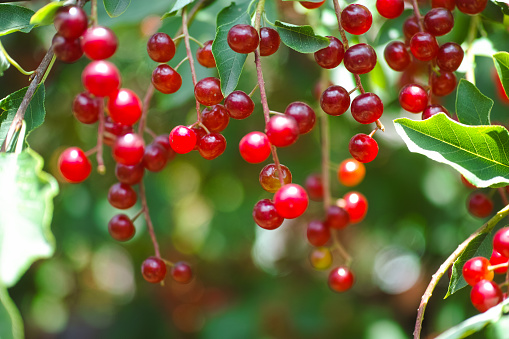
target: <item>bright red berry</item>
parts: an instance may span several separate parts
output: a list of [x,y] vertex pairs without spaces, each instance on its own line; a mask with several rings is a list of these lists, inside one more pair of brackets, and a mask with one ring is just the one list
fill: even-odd
[[196,85],[194,91],[195,96],[197,101],[206,106],[210,106],[218,104],[224,99],[223,95],[221,91],[220,82],[219,78],[212,77],[208,77],[200,80]]
[[199,63],[203,66],[208,68],[212,68],[216,67],[216,63],[214,57],[212,53],[212,45],[213,41],[209,39],[209,41],[204,42],[203,47],[198,48],[198,49],[196,53],[196,58]]
[[409,112],[414,113],[419,113],[423,111],[426,107],[428,103],[428,95],[425,89],[421,86],[417,84],[408,84],[401,89],[399,96],[399,101],[402,108]]
[[472,288],[470,296],[473,306],[480,312],[484,312],[500,303],[503,299],[503,294],[501,290],[497,284],[491,281],[483,280],[479,282]]
[[493,249],[499,253],[503,256],[507,258],[509,258],[509,227],[505,227],[497,231],[493,239]]
[[152,74],[152,83],[157,90],[165,94],[169,94],[177,92],[180,88],[182,84],[182,79],[179,73],[167,64],[161,64],[156,67]]
[[328,279],[328,284],[331,289],[336,292],[343,292],[349,290],[353,286],[354,282],[354,276],[348,267],[341,266],[333,269],[330,273]]
[[136,230],[131,219],[127,215],[123,214],[118,214],[111,219],[108,224],[108,230],[110,234],[115,240],[120,241],[127,241],[131,239],[135,234]]
[[269,156],[271,152],[271,146],[268,137],[264,133],[255,131],[256,132],[251,132],[244,136],[239,143],[239,150],[241,155],[244,160],[250,163],[259,163],[265,161]]
[[174,42],[168,34],[160,32],[151,36],[147,43],[147,51],[150,58],[156,62],[165,63],[169,61],[174,57],[176,49]]
[[161,282],[165,278],[167,271],[166,265],[162,259],[152,256],[144,261],[141,267],[142,274],[145,280],[151,283],[157,283]]
[[365,175],[365,166],[360,162],[352,158],[343,160],[338,168],[338,178],[339,182],[345,186],[350,187],[358,185],[364,179]]
[[81,39],[81,46],[85,55],[89,58],[93,60],[101,60],[106,59],[112,56],[115,52],[117,48],[118,44],[118,40],[116,36],[113,31],[106,27],[98,26],[92,26],[85,31]]
[[132,91],[128,89],[121,89],[118,91],[109,98],[108,105],[108,111],[111,118],[116,122],[126,125],[132,125],[136,123],[140,118],[142,114],[142,105],[141,101],[136,94]]
[[272,201],[268,199],[262,199],[254,206],[253,211],[253,218],[257,225],[263,228],[268,230],[272,230],[278,228],[283,223],[284,219],[277,211]]
[[379,148],[377,142],[370,136],[365,134],[359,133],[352,137],[349,143],[349,150],[351,155],[358,161],[363,163],[367,163],[373,161],[376,157],[378,153]]
[[280,215],[284,218],[291,219],[296,218],[300,216],[304,213],[307,208],[309,202],[308,197],[306,192],[300,185],[294,184],[287,184],[282,187],[278,190],[274,196],[274,204],[279,215]]
[[231,27],[227,35],[227,40],[228,44],[232,50],[238,53],[247,54],[255,51],[259,44],[260,39],[257,30],[253,26],[245,24],[238,24]]
[[185,284],[189,283],[192,279],[193,276],[191,267],[186,263],[184,262],[177,262],[172,267],[170,271],[170,273],[173,279],[174,280],[179,283]]
[[376,94],[372,93],[363,93],[358,96],[352,101],[351,106],[351,111],[353,118],[357,121],[362,124],[369,124],[374,122],[382,116],[384,107],[382,101]]
[[404,9],[404,0],[377,0],[376,3],[376,8],[380,15],[388,19],[393,19],[398,17],[403,13]]
[[464,265],[462,269],[462,275],[465,280],[469,285],[473,286],[482,280],[493,280],[494,275],[493,271],[491,271],[487,268],[490,266],[490,262],[487,258],[481,257],[475,257],[468,260]]
[[299,134],[299,127],[296,120],[292,117],[288,115],[273,115],[267,124],[266,129],[267,130],[266,134],[271,144],[277,147],[285,147],[295,143],[298,138]]
[[357,192],[348,192],[343,198],[345,201],[345,209],[348,213],[350,218],[350,222],[353,224],[357,223],[363,220],[367,212],[368,207],[368,203],[366,198],[361,193]]
[[58,166],[61,174],[68,182],[73,183],[78,183],[84,181],[90,174],[92,169],[91,164],[89,160],[85,154],[80,148],[74,147],[70,147],[65,150],[59,157],[58,162]]
[[85,88],[92,94],[99,97],[104,97],[112,94],[120,87],[120,74],[115,65],[107,61],[101,61],[93,61],[86,66],[82,73],[82,81]]
[[144,141],[138,134],[132,133],[127,133],[127,134],[117,137],[113,147],[113,157],[118,163],[131,166],[140,163],[142,159],[144,154],[144,150],[145,146]]
[[170,133],[169,139],[172,149],[176,152],[180,154],[185,154],[191,152],[194,148],[197,143],[197,137],[195,133],[192,129],[185,126],[180,125],[175,127],[174,127]]
[[507,266],[503,267],[500,267],[496,269],[494,269],[494,272],[500,274],[504,274],[506,273],[508,269],[507,265],[509,262],[509,258],[505,257],[495,250],[493,250],[491,256],[489,260],[491,266],[501,265],[503,264]]

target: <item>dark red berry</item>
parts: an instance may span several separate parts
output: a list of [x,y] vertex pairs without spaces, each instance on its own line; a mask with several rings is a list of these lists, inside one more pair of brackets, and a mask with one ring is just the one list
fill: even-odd
[[370,136],[365,134],[359,133],[352,137],[349,143],[349,151],[353,158],[363,163],[367,163],[373,161],[376,157],[378,153],[379,148],[377,142]]
[[63,6],[57,10],[54,20],[54,25],[59,35],[60,35],[68,39],[76,39],[80,37],[86,29],[88,24],[88,20],[85,11],[81,8],[77,6]]
[[509,227],[504,227],[496,232],[494,237],[493,240],[493,249],[499,253],[503,256],[507,258],[509,258]]
[[216,133],[210,133],[200,138],[198,144],[198,150],[201,156],[207,160],[211,160],[216,158],[224,152],[226,148],[226,140],[222,134]]
[[99,97],[104,97],[112,94],[117,91],[120,85],[120,74],[115,65],[107,61],[101,61],[93,61],[86,66],[82,73],[82,81],[85,88],[92,94]]
[[[484,218],[488,217],[491,213],[493,209],[493,203],[491,199],[486,195],[477,191],[476,193],[472,193],[469,197],[467,206],[470,213],[474,216],[480,218]],[[495,248],[498,252],[504,255],[504,253]]]
[[374,122],[382,116],[383,112],[383,103],[377,95],[373,93],[365,93],[358,96],[352,101],[351,108],[351,112],[354,119],[360,123],[365,124],[369,124]]
[[442,112],[449,116],[450,116],[448,110],[443,107],[443,106],[436,104],[432,105],[430,105],[425,108],[422,114],[422,120],[425,120],[429,118],[434,115]]
[[85,55],[89,58],[93,60],[101,60],[106,59],[110,57],[114,54],[116,50],[118,45],[118,41],[116,36],[113,31],[106,27],[98,26],[92,26],[85,31],[81,39],[81,46]]
[[117,137],[113,147],[113,158],[119,163],[125,165],[135,165],[141,162],[144,154],[144,150],[145,146],[143,139],[137,134],[133,133],[127,133],[127,134]]
[[137,198],[137,193],[133,190],[131,186],[123,183],[117,183],[110,187],[108,194],[108,200],[110,204],[114,207],[118,209],[127,209],[132,207],[136,204]]
[[134,185],[139,183],[142,179],[144,175],[144,167],[142,163],[130,166],[128,165],[123,165],[117,162],[115,169],[115,173],[116,177],[119,182],[124,183],[128,185]]
[[255,51],[259,44],[260,39],[257,30],[253,26],[245,24],[237,24],[232,27],[228,32],[227,36],[227,40],[228,44],[232,50],[238,53],[247,54]]
[[155,68],[152,74],[152,83],[157,90],[165,94],[169,94],[177,92],[180,88],[182,84],[182,79],[179,73],[171,67],[166,64],[161,64]]
[[464,56],[464,52],[460,45],[453,42],[449,42],[440,46],[437,55],[436,59],[437,63],[441,70],[451,72],[456,71],[459,67],[462,61]]
[[244,119],[248,117],[253,113],[254,109],[254,103],[250,97],[246,93],[242,91],[234,91],[227,96],[225,100],[224,104],[231,118],[238,119]]
[[420,26],[419,26],[417,18],[413,15],[406,19],[403,25],[403,32],[406,38],[406,39],[410,40],[413,36],[414,35],[420,31]]
[[311,174],[306,178],[305,183],[305,185],[304,185],[310,199],[316,201],[322,201],[323,199],[324,192],[322,179],[320,174]]
[[309,202],[307,194],[305,190],[300,185],[294,184],[287,184],[282,187],[278,190],[274,196],[274,205],[279,215],[280,215],[284,218],[291,219],[296,218],[300,216],[304,213],[307,208]]
[[340,86],[335,85],[327,88],[322,94],[320,98],[320,106],[324,112],[330,115],[337,116],[341,115],[347,111],[350,106],[350,96],[348,92],[344,88]]
[[164,146],[160,145],[159,143],[153,142],[146,147],[142,161],[143,166],[148,170],[152,172],[158,172],[162,170],[166,166],[168,159],[168,153]]
[[434,71],[431,75],[431,86],[433,94],[437,96],[444,96],[449,94],[453,92],[456,87],[457,82],[456,77],[453,72],[449,72],[441,71],[439,76]]
[[260,56],[269,56],[275,53],[279,48],[281,39],[278,32],[274,29],[267,27],[262,27],[260,30]]
[[166,264],[159,258],[151,256],[144,261],[141,267],[142,274],[144,278],[147,282],[154,283],[158,283],[164,280],[167,272]]
[[348,71],[354,74],[364,74],[369,72],[376,66],[377,56],[375,50],[369,45],[362,43],[351,46],[345,53],[344,58],[344,65]]
[[451,12],[444,8],[433,8],[425,15],[424,20],[424,26],[427,32],[428,32],[435,36],[441,36],[446,34],[450,32],[454,25],[454,18]]
[[212,45],[213,41],[209,39],[209,41],[204,42],[203,47],[198,48],[196,54],[197,61],[203,66],[208,68],[212,68],[216,67],[216,63],[214,57],[212,53]]
[[58,161],[58,167],[60,172],[65,179],[67,181],[71,183],[78,183],[84,181],[90,174],[92,169],[91,164],[89,160],[85,154],[80,148],[75,147],[71,147],[63,151],[60,155]]
[[120,241],[127,241],[131,239],[135,234],[136,230],[131,219],[127,215],[123,214],[118,214],[111,219],[108,224],[108,230],[110,234],[115,240]]
[[384,57],[389,67],[396,71],[402,71],[406,69],[411,63],[411,59],[410,55],[407,50],[405,44],[399,41],[393,41],[386,46],[384,50]]
[[393,19],[398,17],[403,13],[404,9],[404,0],[377,0],[376,3],[376,8],[380,15],[388,19]]
[[454,10],[455,6],[455,0],[432,0],[432,8],[436,8],[440,7],[448,9],[450,11]]
[[136,94],[132,91],[128,89],[121,89],[114,94],[110,96],[108,103],[108,111],[111,118],[116,122],[126,125],[132,125],[136,123],[140,118],[142,113],[142,105],[141,101]]
[[91,124],[96,122],[99,118],[99,107],[98,100],[101,100],[93,97],[87,92],[77,94],[73,102],[72,109],[74,116],[81,122],[85,124]]
[[242,138],[239,143],[239,150],[241,155],[244,160],[250,163],[259,163],[265,161],[269,156],[271,152],[271,146],[268,137],[264,133],[255,131],[249,133]]
[[336,292],[343,292],[349,290],[353,286],[354,280],[354,276],[348,267],[341,266],[333,269],[330,273],[328,279],[328,284],[331,289]]
[[68,63],[72,63],[80,59],[83,54],[79,39],[67,39],[62,36],[55,34],[52,40],[52,44],[55,55],[59,60]]
[[180,154],[185,154],[191,152],[194,148],[197,143],[197,136],[193,130],[185,126],[181,125],[174,127],[170,133],[169,139],[172,149],[176,152]]
[[129,133],[133,133],[133,127],[128,125],[123,125],[113,121],[109,116],[105,116],[104,133],[104,137],[103,139],[105,144],[113,148],[115,142],[118,137]]
[[212,77],[208,77],[199,81],[196,85],[194,91],[195,96],[197,101],[206,106],[210,106],[218,104],[224,99],[223,95],[221,91],[220,82],[219,78]]
[[326,226],[333,229],[342,229],[348,226],[350,221],[350,217],[347,211],[343,208],[336,205],[332,205],[327,208],[325,222]]
[[183,262],[177,262],[172,267],[170,271],[170,273],[173,279],[174,280],[179,283],[185,284],[189,283],[192,279],[192,277],[193,277],[191,268],[187,263]]
[[427,32],[419,32],[414,34],[410,40],[410,49],[414,57],[422,61],[429,61],[437,56],[439,47],[437,42],[434,36]]
[[399,101],[402,108],[409,112],[414,113],[419,113],[423,111],[426,107],[428,102],[428,94],[421,85],[415,84],[408,84],[401,89],[399,96]]
[[325,0],[317,2],[305,1],[300,1],[299,3],[304,7],[307,9],[315,9],[321,7],[325,2]]
[[303,102],[293,102],[288,105],[285,110],[284,114],[293,117],[297,122],[299,130],[299,134],[303,134],[307,133],[311,131],[315,124],[316,119],[316,115],[314,111],[310,106]]
[[218,104],[210,107],[205,108],[201,113],[202,118],[202,122],[209,131],[212,132],[218,133],[224,130],[227,126],[229,122],[229,115],[227,109],[222,105]]
[[284,219],[283,217],[279,215],[272,201],[268,199],[262,199],[254,206],[253,213],[253,218],[257,225],[263,228],[268,230],[272,230],[278,228],[283,223]]
[[464,13],[467,14],[473,15],[481,13],[485,8],[487,4],[488,0],[456,0],[456,5],[459,10]]
[[207,131],[206,133],[205,129],[198,125],[194,125],[196,126],[189,126],[196,136],[196,143],[193,149],[194,150],[198,151],[199,147],[199,141],[203,136],[207,135]]
[[341,24],[345,31],[351,34],[358,35],[364,34],[368,31],[371,26],[372,22],[372,16],[370,11],[365,6],[358,4],[350,4],[343,9],[341,13]]
[[322,222],[317,220],[312,220],[314,221],[309,222],[307,228],[307,238],[310,244],[316,247],[324,246],[329,240],[331,235],[328,227]]
[[266,126],[266,134],[271,144],[277,147],[285,147],[295,143],[298,138],[299,134],[299,127],[296,120],[292,117],[288,115],[279,115],[279,114],[271,117],[269,121]]
[[150,58],[156,62],[165,63],[169,61],[174,57],[176,49],[174,42],[168,34],[160,32],[151,36],[147,43],[147,51]]
[[350,222],[353,224],[357,223],[363,220],[367,212],[368,207],[368,203],[366,198],[361,193],[357,192],[348,192],[343,198],[345,201],[345,205],[344,209],[347,211],[350,218]]
[[314,55],[315,60],[321,68],[331,69],[337,67],[342,61],[345,53],[343,44],[340,40],[332,36],[326,36],[329,40],[329,46],[315,52]]

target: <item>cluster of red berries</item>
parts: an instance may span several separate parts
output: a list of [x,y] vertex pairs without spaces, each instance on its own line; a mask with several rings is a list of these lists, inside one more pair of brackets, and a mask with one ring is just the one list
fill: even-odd
[[498,304],[503,300],[507,298],[507,294],[503,293],[499,285],[493,281],[494,277],[494,273],[501,274],[506,274],[508,269],[509,259],[509,228],[505,227],[496,232],[493,241],[493,251],[489,260],[483,257],[476,257],[472,258],[465,263],[462,270],[463,278],[472,288],[470,296],[472,304],[481,312],[483,312]]

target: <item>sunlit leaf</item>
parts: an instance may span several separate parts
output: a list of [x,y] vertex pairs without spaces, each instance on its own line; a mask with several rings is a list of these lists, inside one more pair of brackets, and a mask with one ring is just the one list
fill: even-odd
[[51,2],[40,9],[32,16],[30,20],[30,24],[38,26],[49,25],[53,23],[55,15],[59,8],[63,6],[66,3],[62,1],[54,1],[56,2]]
[[281,41],[287,46],[301,53],[313,53],[329,45],[329,39],[321,36],[315,35],[313,28],[308,25],[301,26],[279,21],[275,22],[276,29],[281,37]]
[[466,80],[462,79],[458,84],[456,100],[456,113],[460,122],[467,125],[490,125],[490,113],[493,106],[493,100],[481,93],[475,85]]
[[119,16],[126,11],[129,6],[131,2],[131,0],[103,0],[104,5],[107,13],[110,17],[117,17]]
[[163,15],[162,19],[176,15],[179,10],[183,8],[189,4],[193,3],[196,0],[171,0],[170,3],[170,10]]

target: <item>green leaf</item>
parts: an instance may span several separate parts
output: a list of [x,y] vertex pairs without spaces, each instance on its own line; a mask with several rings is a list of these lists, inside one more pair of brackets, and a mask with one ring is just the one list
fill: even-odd
[[315,34],[312,27],[308,25],[300,26],[278,21],[275,22],[276,29],[281,37],[281,40],[285,45],[294,50],[301,53],[313,53],[328,46],[329,44],[329,39]]
[[491,99],[480,92],[475,85],[464,79],[461,79],[458,85],[456,100],[456,110],[459,122],[468,125],[490,125],[490,113],[494,103]]
[[16,306],[10,297],[5,287],[0,284],[0,339],[20,339],[24,338],[24,333],[23,322],[19,312]]
[[[28,87],[22,89],[12,93],[0,101],[0,108],[4,110],[4,112],[0,114],[0,144],[2,144],[6,138],[7,132],[22,101]],[[44,100],[45,98],[45,90],[43,85],[40,85],[36,91],[26,111],[25,116],[27,135],[34,129],[40,126],[44,122],[45,114]]]
[[120,16],[120,15],[126,11],[129,6],[131,2],[131,0],[103,0],[104,5],[107,13],[111,18]]
[[495,4],[501,8],[504,15],[509,15],[509,4],[505,2],[501,1],[491,1]]
[[54,1],[56,2],[51,2],[40,9],[32,16],[30,20],[30,24],[37,26],[49,25],[53,23],[55,15],[59,8],[63,6],[66,3],[63,1]]
[[176,15],[179,10],[183,8],[189,4],[194,2],[196,0],[171,0],[170,3],[170,10],[162,16],[162,19]]
[[50,224],[53,212],[53,199],[58,192],[58,185],[56,180],[50,175],[42,171],[43,163],[42,157],[30,149],[28,149],[18,154],[14,153],[0,153],[0,186],[2,190],[0,197],[0,283],[8,287],[13,286],[30,266],[36,260],[49,257],[53,254],[55,246],[54,239],[50,229]]
[[498,305],[493,307],[487,311],[470,318],[444,332],[434,339],[451,339],[464,338],[474,333],[478,332],[487,326],[487,325],[496,323],[502,319],[509,316],[503,314],[509,312],[509,299],[507,299]]
[[[6,58],[4,54],[0,50],[0,76],[2,76],[5,70],[6,70],[10,67],[10,63],[9,62]],[[0,43],[1,45],[1,41]]]
[[26,33],[30,32],[34,25],[30,24],[30,20],[34,13],[34,11],[24,7],[15,5],[7,4],[0,4],[0,36],[6,35],[16,31],[20,31]]
[[229,46],[227,42],[227,34],[231,27],[238,24],[250,24],[250,16],[248,12],[249,2],[245,2],[240,4],[232,3],[227,7],[222,9],[217,16],[216,33],[212,46],[212,50],[216,63],[221,83],[221,89],[225,97],[229,94],[234,91],[238,83],[247,55],[234,52]]
[[420,153],[435,161],[450,165],[462,174],[470,182],[477,187],[498,186],[504,186],[509,184],[509,132],[503,126],[467,126],[452,120],[442,113],[440,113],[424,121],[414,121],[406,118],[402,118],[394,120],[396,131],[405,142],[408,148],[412,152]]
[[509,92],[509,53],[505,52],[500,52],[493,55],[494,63],[499,77],[502,83],[506,96]]

